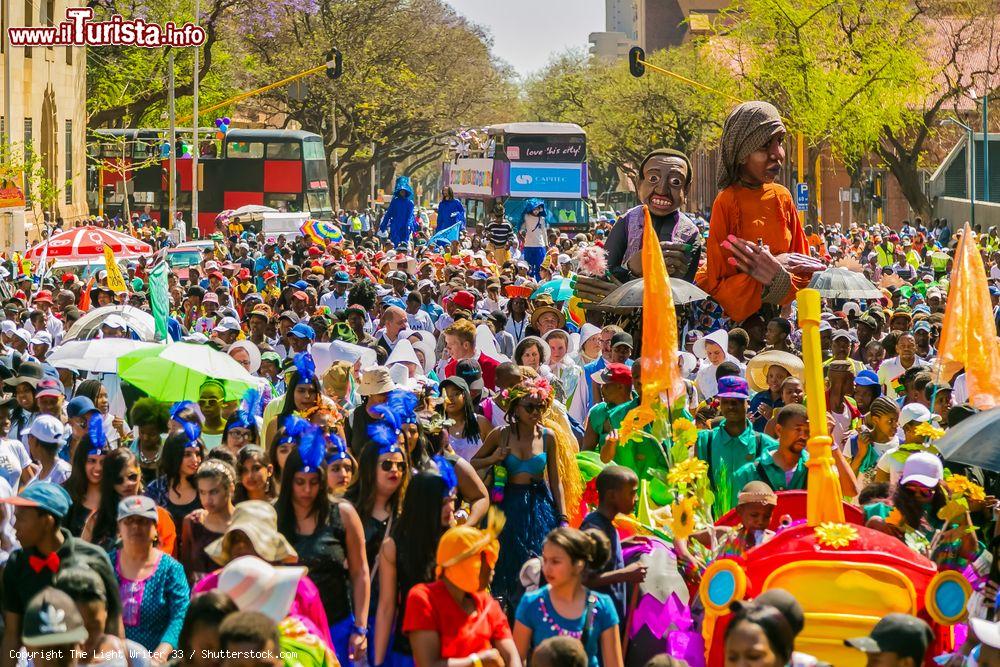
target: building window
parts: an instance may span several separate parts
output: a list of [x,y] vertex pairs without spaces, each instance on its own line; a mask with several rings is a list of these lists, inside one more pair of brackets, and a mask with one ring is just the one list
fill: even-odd
[[65,147],[65,179],[64,186],[65,196],[64,203],[68,205],[72,204],[72,200],[73,192],[72,188],[73,166],[73,146],[72,123],[71,119],[65,120],[65,137],[64,141]]
[[71,66],[73,65],[73,46],[67,46],[65,55],[66,65]]
[[[30,118],[25,118],[23,131],[24,141],[24,162],[26,167],[29,167],[33,159],[33,120]],[[25,174],[24,193],[26,202],[30,202],[31,198],[31,178],[27,173]]]
[[[24,7],[24,19],[23,23],[25,27],[29,27],[33,26],[33,5],[32,0],[25,0]],[[32,58],[32,47],[23,47],[24,58]]]

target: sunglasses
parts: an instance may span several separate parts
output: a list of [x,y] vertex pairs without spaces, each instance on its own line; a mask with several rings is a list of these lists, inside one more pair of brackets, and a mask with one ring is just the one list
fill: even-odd
[[386,460],[381,462],[380,467],[382,471],[386,472],[390,472],[394,470],[394,469],[401,473],[405,472],[406,468],[406,463],[403,461],[396,461]]
[[139,477],[139,473],[132,473],[124,477],[119,477],[117,484],[133,483],[138,481]]
[[219,404],[221,401],[221,399],[215,398],[206,398],[204,399],[199,399],[198,402],[199,405],[213,406]]
[[521,406],[526,412],[531,413],[539,413],[543,411],[544,407],[542,404],[536,403],[522,403]]

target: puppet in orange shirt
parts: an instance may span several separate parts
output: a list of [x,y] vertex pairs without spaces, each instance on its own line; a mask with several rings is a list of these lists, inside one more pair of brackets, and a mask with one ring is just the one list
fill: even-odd
[[824,268],[822,263],[808,256],[809,245],[789,190],[775,183],[785,159],[783,143],[786,131],[776,108],[768,102],[745,102],[732,111],[724,125],[718,178],[719,192],[713,206],[706,249],[707,262],[699,271],[696,282],[720,304],[728,317],[735,322],[745,322],[769,304],[778,308],[791,302],[798,290],[807,285],[813,273]]

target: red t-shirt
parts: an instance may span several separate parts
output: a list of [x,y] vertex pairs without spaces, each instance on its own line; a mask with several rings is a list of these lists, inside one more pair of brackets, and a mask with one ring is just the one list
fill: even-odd
[[[496,387],[495,380],[496,370],[500,363],[499,361],[488,356],[483,353],[479,353],[477,360],[482,370],[482,378],[485,387],[493,391]],[[445,378],[454,376],[457,366],[458,360],[453,358],[445,365]]]
[[428,584],[420,584],[412,588],[408,595],[402,631],[406,633],[424,630],[437,632],[440,637],[442,659],[463,658],[494,647],[492,642],[512,637],[510,627],[497,601],[485,592],[475,593],[476,611],[469,616],[453,598],[441,580]]

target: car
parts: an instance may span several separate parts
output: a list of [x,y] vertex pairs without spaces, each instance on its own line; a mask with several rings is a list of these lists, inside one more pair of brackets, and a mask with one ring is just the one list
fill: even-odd
[[66,274],[74,274],[84,283],[101,271],[106,270],[106,264],[104,258],[100,257],[92,260],[58,260],[53,263],[48,272],[49,276],[57,280],[57,284],[61,284],[62,276]]
[[180,281],[186,283],[189,276],[189,267],[199,265],[203,258],[203,253],[206,248],[210,249],[214,247],[214,241],[209,239],[184,242],[174,247],[168,249],[166,258],[169,265],[177,274]]

